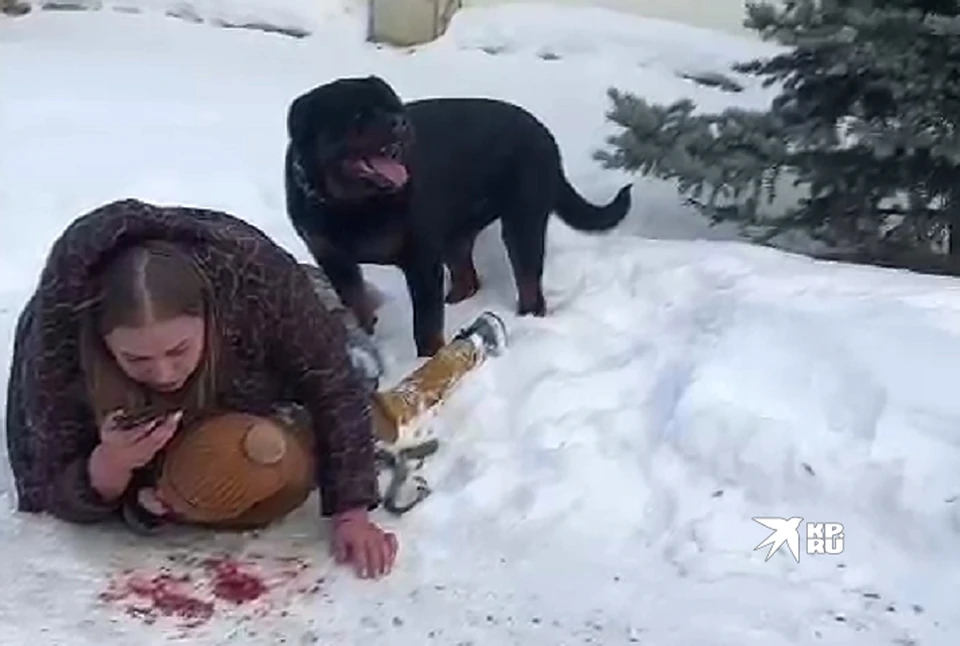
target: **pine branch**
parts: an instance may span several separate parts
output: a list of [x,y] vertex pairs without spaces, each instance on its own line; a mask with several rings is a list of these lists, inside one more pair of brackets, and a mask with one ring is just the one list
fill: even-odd
[[[733,70],[761,78],[763,85],[780,87],[767,112],[728,109],[718,114],[698,114],[694,102],[685,99],[662,107],[613,89],[609,93],[612,105],[607,117],[621,128],[595,156],[606,168],[619,168],[675,182],[685,200],[714,222],[731,221],[756,240],[767,241],[789,230],[800,230],[832,244],[873,249],[910,245],[929,251],[932,242],[960,226],[960,210],[947,206],[958,203],[960,172],[960,0],[786,0],[777,6],[769,2],[748,4],[745,25],[790,49],[774,56],[738,63]],[[766,213],[785,177],[807,192],[797,205],[777,215]]]
[[729,109],[717,115],[695,115],[696,104],[689,100],[681,100],[666,106],[651,105],[636,96],[611,89],[608,93],[614,106],[606,116],[624,130],[606,140],[613,150],[600,150],[593,156],[607,168],[619,168],[678,182],[681,191],[699,201],[708,185],[712,188],[709,202],[713,203],[720,199],[739,199],[746,194],[765,195],[770,200],[775,198],[771,176],[776,173],[787,154],[786,147],[781,136],[782,124],[769,114],[739,109]]

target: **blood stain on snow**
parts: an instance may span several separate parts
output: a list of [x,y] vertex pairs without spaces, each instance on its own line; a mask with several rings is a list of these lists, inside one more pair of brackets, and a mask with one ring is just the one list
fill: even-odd
[[108,589],[100,595],[100,600],[108,603],[123,602],[126,613],[131,616],[139,618],[150,624],[155,623],[160,617],[172,617],[182,621],[189,626],[199,625],[209,620],[214,612],[214,604],[196,596],[189,574],[183,574],[176,576],[165,570],[159,572],[151,576],[135,573],[120,581],[113,581]]
[[216,598],[231,602],[238,605],[258,599],[267,592],[267,586],[260,576],[243,570],[237,562],[227,559],[220,558],[209,560],[206,565],[213,574],[213,594]]
[[250,606],[260,616],[272,609],[267,598],[272,591],[287,587],[288,594],[314,594],[320,590],[315,578],[310,586],[295,585],[311,567],[308,561],[298,557],[268,558],[259,554],[243,562],[228,556],[204,557],[183,555],[169,558],[171,565],[162,567],[154,572],[123,570],[109,582],[107,589],[99,595],[100,602],[121,607],[126,614],[151,625],[162,619],[171,619],[177,622],[180,628],[196,628],[208,622],[223,604],[234,611],[241,606]]

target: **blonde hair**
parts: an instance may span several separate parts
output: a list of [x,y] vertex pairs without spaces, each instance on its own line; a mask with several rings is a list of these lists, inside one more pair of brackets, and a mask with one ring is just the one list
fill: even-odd
[[83,307],[80,320],[80,359],[90,405],[98,426],[107,414],[117,409],[136,410],[154,403],[158,396],[127,376],[117,364],[103,337],[118,327],[136,327],[181,316],[193,316],[205,320],[204,349],[199,365],[185,386],[182,401],[177,403],[189,413],[197,413],[211,406],[216,393],[216,372],[219,338],[210,282],[190,255],[172,243],[152,241],[124,249],[98,273],[95,296]]

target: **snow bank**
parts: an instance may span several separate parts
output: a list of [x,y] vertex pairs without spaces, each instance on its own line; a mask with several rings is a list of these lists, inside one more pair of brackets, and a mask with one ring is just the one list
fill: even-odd
[[366,2],[362,0],[273,0],[267,3],[260,0],[21,0],[36,10],[49,12],[100,11],[170,17],[194,23],[233,28],[242,28],[300,38],[322,31],[350,29],[356,32],[356,28],[366,24]]

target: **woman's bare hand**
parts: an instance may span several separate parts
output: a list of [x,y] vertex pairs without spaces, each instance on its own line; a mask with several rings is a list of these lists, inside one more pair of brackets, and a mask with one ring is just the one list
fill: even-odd
[[357,509],[337,514],[333,520],[332,549],[337,562],[352,564],[358,576],[362,578],[379,578],[389,573],[393,568],[399,547],[398,539],[395,534],[383,530],[371,521],[365,509]]
[[134,470],[148,464],[161,449],[166,445],[176,432],[183,414],[179,411],[127,428],[120,428],[117,423],[121,411],[117,411],[107,416],[100,429],[100,443],[94,450],[89,463],[89,472],[92,485],[105,500],[114,500],[122,495],[130,481]]

